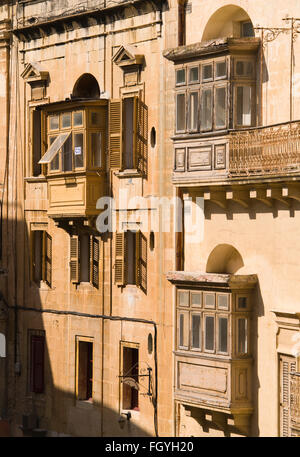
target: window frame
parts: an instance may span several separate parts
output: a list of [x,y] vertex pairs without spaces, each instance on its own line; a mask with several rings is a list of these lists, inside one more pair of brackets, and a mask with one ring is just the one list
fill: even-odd
[[[46,334],[44,330],[32,329],[28,329],[27,338],[28,350],[27,354],[28,360],[28,376],[27,393],[30,395],[37,395],[35,394],[41,395],[45,394],[45,389],[46,385],[45,380],[45,356],[46,338]],[[42,383],[41,381],[42,387],[36,390],[34,384],[34,380],[35,376],[34,376],[33,353],[33,339],[39,340],[40,339],[43,343],[43,349],[42,372]]]
[[[140,344],[121,340],[119,347],[119,368],[120,376],[124,376],[124,350],[125,348],[137,350],[138,368],[137,379],[139,380],[140,359]],[[120,377],[119,386],[119,405],[120,413],[125,412],[131,411],[140,412],[141,396],[137,390],[137,409],[133,408],[127,409],[123,407],[123,388],[122,377]]]
[[[95,370],[94,366],[95,362],[95,341],[93,337],[91,337],[76,335],[75,338],[75,400],[78,402],[83,402],[93,404],[95,396]],[[79,396],[79,368],[80,370],[79,364],[80,360],[79,359],[79,350],[80,342],[84,343],[88,343],[92,344],[93,357],[92,360],[92,397],[89,399],[82,399],[78,398]]]

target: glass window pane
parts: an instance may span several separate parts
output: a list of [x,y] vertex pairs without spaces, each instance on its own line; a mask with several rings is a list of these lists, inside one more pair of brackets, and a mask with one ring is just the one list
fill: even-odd
[[202,297],[201,293],[191,293],[191,305],[194,306],[201,306],[202,304]]
[[[57,153],[54,157],[50,163],[50,169],[53,170],[59,170],[59,154],[57,151]],[[57,137],[58,136],[50,136],[49,139],[49,146],[51,146],[54,142]]]
[[212,316],[206,316],[205,319],[205,349],[208,350],[213,351],[214,349],[214,317]]
[[239,76],[247,76],[249,77],[253,75],[253,63],[250,61],[237,61],[236,66],[236,75]]
[[215,308],[215,294],[213,293],[204,293],[204,306],[207,308]]
[[222,61],[220,62],[216,62],[216,77],[218,78],[225,77],[226,75],[226,61]]
[[238,297],[238,307],[239,309],[243,309],[247,308],[247,297]]
[[247,319],[243,318],[239,318],[238,321],[238,353],[243,354],[247,353],[248,348],[247,347]]
[[218,351],[221,352],[227,353],[228,352],[227,343],[228,339],[227,335],[228,327],[228,319],[225,317],[220,317],[219,320],[219,329],[218,342],[219,344]]
[[200,315],[196,314],[192,314],[192,348],[199,349],[200,349],[201,339],[201,319]]
[[237,124],[240,125],[247,126],[251,126],[252,122],[251,115],[251,104],[252,88],[249,86],[240,86],[238,87],[237,88]]
[[82,126],[83,124],[83,112],[81,111],[77,111],[79,112],[74,112],[73,115],[73,122],[74,126]]
[[176,82],[177,86],[179,84],[184,84],[185,82],[185,69],[181,69],[176,71]]
[[62,128],[67,128],[71,127],[71,113],[64,113],[62,116]]
[[50,130],[55,130],[59,129],[59,116],[50,116]]
[[79,134],[74,134],[74,154],[75,168],[79,168],[84,166],[84,151],[83,138],[83,134],[81,133],[77,133]]
[[252,23],[253,22],[244,22],[242,23],[241,32],[241,36],[244,37],[253,37],[255,36],[254,29]]
[[188,306],[189,304],[189,292],[187,291],[179,291],[178,294],[178,305],[181,306]]
[[180,314],[179,319],[180,319],[179,328],[179,346],[181,346],[181,348],[184,344],[184,315],[182,314]]
[[62,150],[63,166],[63,170],[66,171],[72,171],[72,135],[70,135],[66,142],[64,144]]
[[91,133],[91,150],[92,166],[95,167],[101,167],[101,148],[102,144],[101,140],[102,136],[101,132],[96,132],[98,133]]
[[194,93],[190,93],[189,100],[189,129],[192,130],[197,130],[198,126],[198,92],[192,92]]
[[188,319],[189,315],[188,313],[181,312],[178,316],[178,333],[179,331],[178,338],[178,343],[179,347],[182,347],[187,349],[189,345],[189,340],[188,342],[189,336],[189,323]]
[[201,112],[201,130],[211,130],[212,128],[212,89],[206,89],[202,91]]
[[198,82],[199,80],[199,71],[198,67],[192,67],[194,68],[190,68],[189,73],[189,81],[190,83],[194,82]]
[[216,106],[216,127],[218,128],[227,126],[226,125],[226,90],[225,86],[220,88],[216,88],[216,98],[215,102]]
[[101,116],[100,112],[91,112],[91,125],[94,126],[99,126],[101,123]]
[[176,129],[177,131],[181,131],[185,130],[185,114],[186,116],[185,107],[185,94],[177,94],[176,101]]
[[203,65],[202,68],[202,78],[204,81],[207,80],[212,79],[213,75],[213,68],[212,64],[208,64],[210,65]]

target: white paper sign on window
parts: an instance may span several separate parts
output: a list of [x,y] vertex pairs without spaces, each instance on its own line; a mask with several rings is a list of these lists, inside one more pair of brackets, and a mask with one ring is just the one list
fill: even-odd
[[77,146],[79,147],[75,147],[75,152],[74,150],[75,155],[81,155],[82,154],[82,150],[81,146]]
[[6,356],[6,342],[5,335],[1,333],[0,334],[0,357],[5,358]]

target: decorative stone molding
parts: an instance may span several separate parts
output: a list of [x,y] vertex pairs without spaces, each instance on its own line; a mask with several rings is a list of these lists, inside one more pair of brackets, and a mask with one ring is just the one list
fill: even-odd
[[31,86],[31,100],[43,100],[46,96],[46,87],[48,83],[49,77],[49,72],[43,69],[39,63],[33,62],[35,63],[30,63],[26,65],[25,69],[20,76]]

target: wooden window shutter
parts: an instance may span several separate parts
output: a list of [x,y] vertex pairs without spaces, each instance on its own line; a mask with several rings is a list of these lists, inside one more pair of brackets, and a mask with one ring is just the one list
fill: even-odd
[[90,237],[90,281],[92,285],[96,288],[99,288],[100,256],[100,245],[101,247],[100,241],[101,243],[100,237],[96,237],[92,235]]
[[37,393],[42,393],[44,390],[44,336],[38,335],[32,335],[31,338],[31,391]]
[[41,157],[42,137],[42,126],[41,111],[37,110],[33,110],[31,114],[31,146],[32,168],[32,176],[38,176],[41,172],[41,167],[38,163]]
[[47,284],[50,288],[51,287],[52,279],[52,239],[50,235],[46,232],[43,232],[43,279]]
[[111,100],[110,104],[109,113],[109,145],[110,169],[122,169],[122,100]]
[[78,235],[72,235],[70,238],[70,279],[72,283],[78,283],[79,281],[79,268],[80,248],[79,239]]
[[118,285],[123,285],[125,284],[126,272],[126,233],[124,232],[118,232],[120,233],[116,233],[115,246],[115,284]]
[[33,281],[34,281],[35,277],[35,237],[35,231],[31,231],[30,234],[30,280]]
[[137,264],[136,272],[136,276],[137,284],[146,294],[147,290],[147,239],[140,230],[136,235],[136,266]]
[[136,167],[143,175],[147,175],[148,145],[148,110],[146,105],[142,101],[139,97],[135,97],[135,117],[136,123],[134,144],[135,146],[135,159]]

